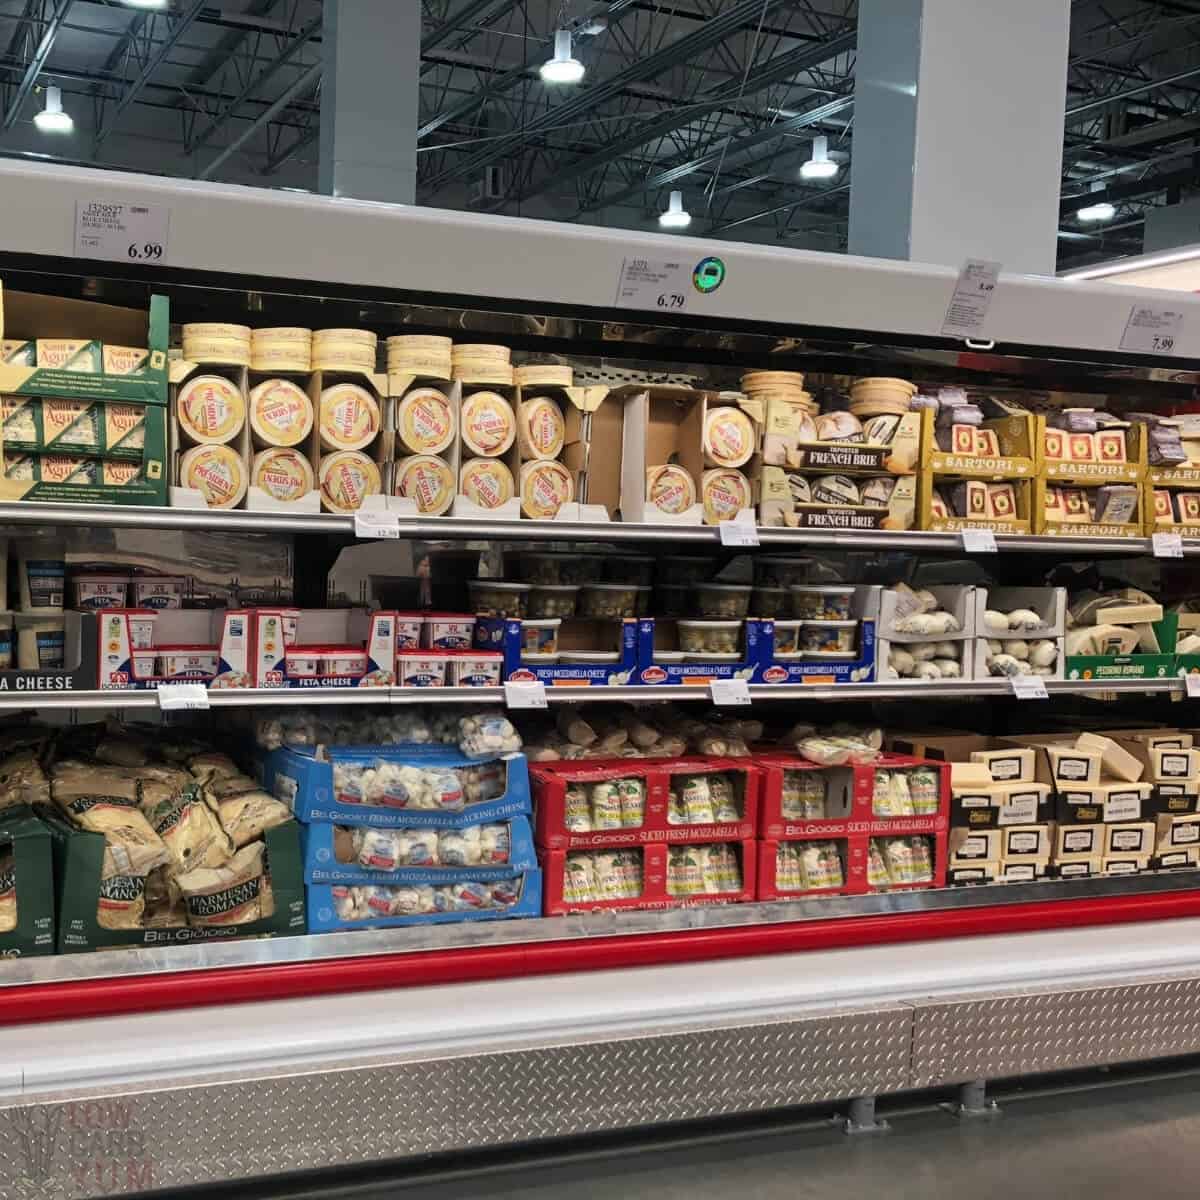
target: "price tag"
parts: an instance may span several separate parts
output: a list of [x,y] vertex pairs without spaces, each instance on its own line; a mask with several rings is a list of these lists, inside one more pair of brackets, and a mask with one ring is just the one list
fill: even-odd
[[1025,700],[1034,699],[1049,699],[1044,678],[1040,676],[1030,675],[1019,675],[1010,678],[1013,693],[1017,698]]
[[963,549],[969,553],[998,553],[998,548],[994,532],[986,529],[963,529],[961,533]]
[[156,688],[160,711],[178,711],[205,710],[210,709],[208,690],[204,684],[159,684]]
[[756,547],[760,545],[757,527],[747,522],[732,520],[719,522],[718,526],[721,544],[725,546],[736,547]]
[[1120,349],[1149,354],[1174,354],[1184,315],[1182,309],[1175,307],[1135,304],[1132,308],[1119,344]]
[[1184,676],[1185,688],[1186,694],[1188,698],[1200,698],[1200,674],[1196,673],[1189,673]]
[[712,700],[714,704],[722,706],[749,706],[752,702],[747,682],[742,679],[713,679],[710,686]]
[[533,681],[529,682],[504,682],[505,703],[511,709],[537,709],[544,710],[548,708],[545,686],[542,681]]
[[694,302],[716,291],[724,281],[726,272],[724,260],[714,256],[696,257],[685,251],[684,256],[670,259],[652,259],[629,257],[623,258],[615,302],[618,307],[655,310],[665,313],[687,311],[695,306]]
[[354,515],[355,537],[360,538],[383,539],[399,539],[400,535],[398,514],[387,512],[357,510]]
[[1182,536],[1178,533],[1157,532],[1152,535],[1152,542],[1153,556],[1160,558],[1184,558]]
[[120,202],[109,202],[94,200],[78,200],[76,204],[75,235],[75,256],[84,258],[165,264],[169,261],[168,245],[170,209],[162,206],[141,206]]
[[981,260],[967,259],[960,271],[952,298],[947,309],[941,332],[943,336],[968,337],[980,333],[985,323],[995,291],[1001,269],[1000,263]]

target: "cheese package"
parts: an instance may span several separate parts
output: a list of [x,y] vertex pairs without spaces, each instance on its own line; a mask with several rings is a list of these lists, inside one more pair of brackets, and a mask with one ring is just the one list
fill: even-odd
[[461,468],[459,494],[486,510],[498,508],[513,497],[515,489],[511,472],[505,464],[494,459],[474,458],[466,461]]
[[103,370],[105,374],[126,376],[143,375],[149,364],[149,349],[105,344],[103,348]]
[[1001,838],[1001,862],[1036,860],[1048,861],[1051,848],[1050,824],[1030,824],[1009,827],[1000,830]]
[[303,327],[270,327],[254,329],[251,333],[251,344],[256,347],[261,344],[299,345],[310,346],[314,337],[311,329]]
[[1104,858],[1101,863],[1102,874],[1112,876],[1131,875],[1140,873],[1149,869],[1150,856],[1142,855],[1128,855],[1126,856],[1112,856]]
[[185,360],[196,363],[232,366],[249,366],[251,362],[250,342],[229,338],[203,337],[184,337],[182,343],[182,353]]
[[0,364],[16,366],[32,367],[36,365],[36,344],[32,341],[4,339],[0,341]]
[[1079,749],[1067,746],[1049,745],[1044,748],[1049,762],[1051,777],[1057,783],[1099,783],[1101,776],[1102,757],[1098,751]]
[[1149,769],[1148,777],[1152,782],[1173,781],[1195,778],[1200,774],[1200,750],[1192,749],[1173,749],[1160,747],[1147,750]]
[[10,850],[0,851],[0,934],[11,932],[18,926],[18,906],[14,858]]
[[381,417],[379,405],[372,393],[362,386],[350,383],[339,383],[322,389],[319,401],[318,425],[321,444],[324,449],[357,451],[369,446],[380,431]]
[[41,369],[54,369],[75,373],[99,373],[102,368],[102,355],[100,343],[82,339],[40,338],[36,340],[36,365]]
[[260,789],[250,779],[234,779],[222,781],[212,781],[205,785],[205,799],[217,814],[222,828],[228,835],[235,847],[240,848],[261,837],[266,830],[285,823],[291,816],[291,812],[286,805],[272,795]]
[[1067,631],[1065,638],[1065,648],[1068,656],[1098,656],[1131,654],[1137,646],[1138,636],[1134,630],[1120,626],[1105,624],[1101,625],[1078,627]]
[[846,475],[829,475],[815,478],[810,485],[813,503],[833,505],[859,505],[861,501],[861,492],[856,481]]
[[116,873],[144,876],[147,872],[170,861],[170,853],[160,837],[154,831],[134,800],[97,794],[76,797],[60,805],[67,816],[82,829],[104,835],[107,854]]
[[742,510],[752,507],[752,494],[749,480],[738,470],[714,469],[703,472],[700,488],[700,499],[706,524],[715,525],[723,521],[735,519]]
[[269,379],[255,386],[250,392],[248,416],[254,441],[259,447],[294,447],[303,442],[311,431],[314,419],[313,406],[308,394],[294,383],[285,379]]
[[1123,427],[1119,428],[1106,428],[1095,433],[1096,455],[1099,461],[1106,462],[1122,463],[1127,461],[1127,454],[1126,435]]
[[522,455],[527,458],[550,460],[558,457],[563,450],[566,435],[564,418],[558,404],[548,397],[540,397],[520,403],[517,419],[518,441]]
[[197,490],[203,494],[208,508],[234,508],[244,498],[248,484],[247,472],[241,455],[231,447],[224,445],[200,445],[186,451],[180,459],[180,486]]
[[1156,826],[1154,822],[1109,823],[1102,827],[1105,831],[1105,856],[1119,855],[1148,856],[1153,852],[1155,846]]
[[1103,866],[1102,859],[1100,855],[1086,856],[1079,855],[1067,857],[1052,864],[1049,873],[1057,878],[1067,880],[1071,879],[1090,878],[1101,875]]
[[235,848],[231,838],[222,827],[212,809],[190,790],[184,795],[163,801],[146,814],[151,826],[169,849],[175,871],[186,871],[201,867],[219,867],[232,857]]
[[1102,523],[1129,523],[1136,520],[1138,497],[1138,487],[1131,485],[1106,485],[1096,489],[1096,510],[1095,521]]
[[[734,468],[744,465],[752,456],[756,448],[756,436],[754,426],[750,419],[741,409],[731,406],[719,406],[708,409],[704,418],[702,437],[702,448],[706,464],[715,467]],[[856,427],[858,421],[851,417]]]
[[569,387],[573,386],[573,372],[570,366],[555,364],[528,364],[514,369],[514,382],[522,388]]
[[976,753],[972,753],[970,762],[951,762],[951,784],[954,789],[973,787],[985,787],[995,780],[996,776],[990,769],[989,764],[984,760],[977,758]]
[[183,896],[189,925],[200,927],[217,927],[247,924],[273,915],[274,904],[268,878],[264,871],[264,843],[258,842],[243,847],[226,866],[215,868],[200,868],[178,875],[175,881]]
[[1086,490],[1077,488],[1062,488],[1061,492],[1064,512],[1063,520],[1069,523],[1089,523],[1092,519],[1092,513]]
[[650,506],[661,512],[677,515],[685,512],[696,503],[696,487],[690,474],[682,467],[670,464],[647,468],[646,499]]
[[277,501],[288,502],[298,500],[312,491],[314,487],[314,475],[308,459],[297,450],[286,447],[272,447],[257,453],[251,464],[250,485],[258,488]]
[[103,404],[86,400],[54,399],[48,397],[41,400],[42,440],[43,448],[71,452],[100,452],[103,448]]
[[990,780],[1000,783],[1024,781],[1032,782],[1035,777],[1035,758],[1033,749],[1002,749],[972,752],[970,758],[971,764],[982,764]]
[[1159,854],[1184,848],[1200,847],[1200,814],[1195,813],[1187,814],[1166,814],[1158,816],[1155,823],[1155,852]]
[[1011,520],[1017,516],[1015,486],[1011,483],[989,483],[987,487],[988,516],[994,519],[1003,520]]
[[985,457],[998,457],[1000,452],[997,436],[994,430],[988,429],[974,429],[974,444],[973,451],[976,456]]
[[325,455],[320,461],[317,480],[323,509],[337,513],[352,513],[360,508],[366,496],[380,494],[382,485],[379,467],[368,456],[357,450],[347,450]]
[[1179,522],[1186,524],[1200,524],[1200,493],[1186,492],[1179,492],[1176,497]]
[[214,445],[227,443],[235,438],[243,429],[246,418],[246,405],[239,387],[229,380],[217,375],[199,375],[188,380],[180,389],[177,397],[176,416],[181,433],[191,442],[200,445]]
[[445,512],[452,504],[455,493],[455,481],[450,466],[443,460],[435,456],[423,455],[402,459],[397,463],[393,489],[395,495],[411,499],[416,503],[419,512],[424,515],[439,515]]
[[1100,752],[1104,769],[1115,778],[1129,782],[1138,782],[1144,772],[1144,766],[1136,757],[1111,738],[1087,732],[1079,734],[1075,744],[1078,749]]
[[308,347],[294,343],[261,343],[255,342],[252,347],[251,370],[258,373],[277,372],[287,372],[297,374],[308,374],[312,369],[311,354]]
[[508,401],[498,393],[490,391],[479,391],[463,398],[461,413],[461,432],[463,443],[472,454],[481,457],[496,457],[502,455],[511,447],[516,436],[516,418]]
[[1067,458],[1073,462],[1081,462],[1094,461],[1096,457],[1096,447],[1093,433],[1073,433],[1068,435],[1067,442]]
[[1149,783],[1126,783],[1060,786],[1058,794],[1060,820],[1066,822],[1098,822],[1139,821],[1153,790]]
[[520,489],[522,514],[533,519],[553,519],[564,505],[573,499],[574,491],[572,475],[560,462],[544,460],[525,463],[520,470]]
[[1106,839],[1104,824],[1059,824],[1055,830],[1053,852],[1055,862],[1074,857],[1079,858],[1101,855],[1105,852]]
[[399,403],[396,414],[396,432],[403,447],[413,454],[440,454],[452,444],[455,434],[454,414],[449,398],[441,391],[432,387],[417,387],[408,391]]
[[998,829],[982,829],[952,828],[949,832],[948,849],[950,866],[959,866],[978,862],[999,861],[1002,832]]
[[1047,427],[1044,432],[1044,440],[1043,444],[1044,456],[1048,460],[1061,461],[1066,457],[1067,446],[1065,431]]
[[186,323],[181,328],[182,339],[221,338],[238,341],[251,342],[253,332],[250,327],[238,324],[222,323]]
[[1172,498],[1173,494],[1169,489],[1156,489],[1151,490],[1154,519],[1156,524],[1173,524],[1176,520],[1175,506]]

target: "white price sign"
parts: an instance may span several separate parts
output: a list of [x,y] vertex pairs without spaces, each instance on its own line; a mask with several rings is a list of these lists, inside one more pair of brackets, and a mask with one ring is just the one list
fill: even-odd
[[690,311],[694,302],[716,291],[724,281],[726,268],[723,260],[714,256],[694,257],[690,253],[685,256],[669,259],[654,259],[627,257],[623,259],[615,302],[617,307],[654,310],[665,312]]
[[1194,673],[1189,673],[1184,676],[1185,688],[1187,697],[1192,698],[1200,698],[1200,674]]
[[354,515],[355,537],[360,538],[385,539],[400,539],[399,517],[395,513],[357,510]]
[[941,332],[943,336],[969,337],[980,333],[984,326],[996,288],[1001,268],[1001,263],[982,260],[968,259],[960,271],[951,300],[947,309]]
[[969,553],[998,553],[998,548],[994,532],[986,529],[963,529],[961,534],[963,549]]
[[1152,534],[1152,542],[1153,556],[1160,558],[1184,558],[1182,536],[1177,533],[1159,532]]
[[713,679],[710,686],[712,702],[716,705],[725,706],[744,706],[751,705],[752,701],[747,682],[742,679]]
[[160,711],[183,711],[206,710],[210,709],[208,690],[204,684],[159,684],[156,688]]
[[1049,699],[1044,678],[1040,676],[1025,675],[1011,677],[1012,692],[1017,698],[1025,700],[1034,699]]
[[721,521],[718,525],[721,545],[731,547],[756,547],[760,545],[757,527],[749,522],[733,521]]
[[1131,310],[1119,344],[1120,349],[1149,354],[1174,354],[1184,315],[1182,309],[1173,307],[1135,304]]
[[143,206],[94,200],[79,200],[76,204],[75,235],[75,256],[83,258],[164,264],[168,262],[170,209],[162,206]]
[[548,705],[544,682],[539,681],[528,682],[504,682],[505,703],[511,709],[547,709]]

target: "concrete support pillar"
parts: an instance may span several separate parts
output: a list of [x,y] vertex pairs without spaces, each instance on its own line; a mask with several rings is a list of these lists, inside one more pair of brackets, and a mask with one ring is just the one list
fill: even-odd
[[1050,275],[1055,270],[1071,0],[859,0],[848,252],[958,266],[968,257],[1002,262],[1005,270]]
[[405,203],[415,202],[416,155],[421,5],[413,0],[325,0],[322,45],[323,71],[321,91],[319,188],[322,193],[371,200]]

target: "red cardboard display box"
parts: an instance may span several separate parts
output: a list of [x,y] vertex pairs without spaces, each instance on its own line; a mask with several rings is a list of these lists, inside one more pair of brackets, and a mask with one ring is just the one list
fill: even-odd
[[[700,894],[674,895],[668,891],[669,856],[686,848],[662,843],[580,851],[552,850],[542,852],[544,890],[544,913],[548,916],[595,910],[664,909],[744,902],[755,898],[756,858],[757,843],[751,839],[726,844],[736,857],[740,871],[740,887],[736,891]],[[639,894],[619,899],[580,899],[573,895],[564,898],[564,878],[569,859],[619,858],[623,856],[641,856],[641,885]],[[697,851],[708,852],[720,844],[694,845]]]
[[[760,776],[751,759],[698,756],[673,759],[626,759],[538,764],[530,769],[535,808],[535,840],[539,846],[551,850],[590,849],[663,843],[686,844],[739,841],[754,838],[758,825]],[[670,801],[671,777],[724,775],[731,781],[739,819],[699,824],[672,822]],[[595,785],[623,780],[640,780],[644,787],[641,824],[617,826],[615,810],[600,815],[605,827],[597,829],[595,806],[568,814],[567,792],[577,785],[590,796]]]

